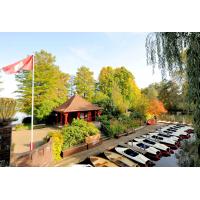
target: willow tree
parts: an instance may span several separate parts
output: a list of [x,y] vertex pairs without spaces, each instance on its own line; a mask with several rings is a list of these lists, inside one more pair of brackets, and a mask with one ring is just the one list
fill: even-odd
[[[169,32],[171,33],[163,32],[158,33],[152,33],[147,36],[146,41],[147,63],[154,66],[155,68],[156,64],[161,70],[163,78],[167,75],[167,70],[171,76],[176,70],[186,72],[188,84],[188,94],[190,103],[194,105],[193,114],[193,122],[195,130],[199,139],[200,139],[200,33],[180,32]],[[185,62],[183,62],[182,55],[184,51],[186,55],[185,58]]]

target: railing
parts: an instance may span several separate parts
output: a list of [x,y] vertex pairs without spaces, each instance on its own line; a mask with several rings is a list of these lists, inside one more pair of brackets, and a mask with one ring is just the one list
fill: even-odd
[[48,166],[52,161],[52,142],[50,139],[49,142],[29,152],[27,152],[20,154],[16,155],[12,155],[11,167],[12,166],[21,166],[19,167],[26,166],[36,167],[39,166]]

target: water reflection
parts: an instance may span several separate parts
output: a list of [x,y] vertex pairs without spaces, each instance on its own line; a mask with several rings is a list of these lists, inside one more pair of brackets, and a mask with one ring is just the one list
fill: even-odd
[[174,150],[174,154],[170,155],[172,156],[160,158],[162,159],[155,163],[157,167],[180,167],[178,166],[185,167],[191,167],[200,166],[200,160],[198,154],[198,142],[197,142],[195,134],[191,134],[191,138],[190,139],[181,141],[181,147],[175,151]]

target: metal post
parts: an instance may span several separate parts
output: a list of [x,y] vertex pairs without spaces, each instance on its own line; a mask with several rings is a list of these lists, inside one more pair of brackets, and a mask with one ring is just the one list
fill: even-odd
[[30,150],[33,150],[33,131],[34,117],[34,55],[33,58],[33,63],[32,78],[32,108],[31,123],[31,137]]

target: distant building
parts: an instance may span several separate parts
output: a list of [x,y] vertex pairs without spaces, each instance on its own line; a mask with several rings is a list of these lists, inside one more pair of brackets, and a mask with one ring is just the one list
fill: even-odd
[[84,119],[85,120],[89,122],[94,121],[95,121],[97,116],[100,116],[102,108],[95,105],[89,102],[83,98],[77,95],[74,95],[66,102],[55,109],[54,110],[55,114],[56,112],[56,123],[62,125],[70,124],[74,118]]

